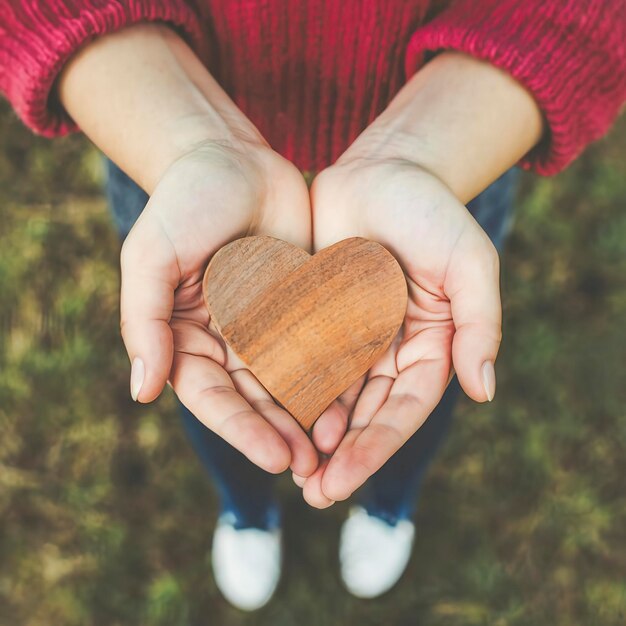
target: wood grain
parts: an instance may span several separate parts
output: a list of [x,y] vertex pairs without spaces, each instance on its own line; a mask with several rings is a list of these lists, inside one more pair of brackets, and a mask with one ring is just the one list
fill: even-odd
[[401,326],[407,307],[407,286],[402,270],[392,255],[380,244],[360,238],[352,238],[337,243],[312,256],[302,249],[271,237],[257,236],[236,240],[226,245],[214,255],[205,273],[203,288],[205,302],[214,323],[226,342],[272,395],[305,429],[309,429],[326,407],[364,373],[388,347]]

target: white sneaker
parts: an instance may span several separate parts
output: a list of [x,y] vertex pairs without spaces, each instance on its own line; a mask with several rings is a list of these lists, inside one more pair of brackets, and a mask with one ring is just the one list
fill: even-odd
[[374,598],[391,589],[397,582],[405,570],[411,555],[415,529],[414,524],[408,520],[400,520],[394,527],[381,519],[370,515],[361,507],[353,507],[341,530],[339,554],[342,579],[349,592],[360,598]]
[[281,572],[282,550],[281,529],[263,530],[253,528],[243,529],[235,528],[235,517],[228,512],[219,518],[214,534],[212,548],[212,564],[216,584],[226,599],[233,605],[241,610],[252,611],[261,608],[270,600],[278,584]]

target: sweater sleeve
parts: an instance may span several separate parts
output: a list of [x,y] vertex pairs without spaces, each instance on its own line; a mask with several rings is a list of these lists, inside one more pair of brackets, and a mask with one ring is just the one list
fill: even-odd
[[176,29],[199,54],[203,53],[203,39],[198,18],[190,3],[181,0],[0,0],[0,89],[26,125],[39,134],[50,137],[66,134],[78,129],[54,96],[53,85],[60,71],[71,56],[82,46],[96,37],[138,22],[155,21],[167,23]]
[[407,77],[416,71],[432,53],[446,49],[457,50],[488,61],[507,71],[529,90],[541,109],[546,121],[547,131],[542,142],[523,158],[519,165],[543,175],[551,175],[563,169],[582,152],[586,145],[602,136],[607,131],[626,100],[626,0],[453,0],[444,10],[414,33],[409,43],[405,60]]

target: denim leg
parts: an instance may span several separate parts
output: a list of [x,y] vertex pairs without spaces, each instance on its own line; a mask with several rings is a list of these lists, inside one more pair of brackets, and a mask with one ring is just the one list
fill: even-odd
[[[221,510],[234,513],[238,527],[249,527],[268,528],[278,524],[278,512],[273,491],[274,477],[256,466],[242,454],[205,426],[179,401],[179,408],[185,431],[197,455],[213,481],[221,501]],[[148,195],[140,188],[114,164],[106,160],[106,190],[110,208],[115,224],[122,239],[126,237],[148,201]]]
[[[369,513],[394,524],[400,519],[410,518],[414,514],[423,478],[438,448],[449,430],[455,405],[461,393],[460,386],[455,376],[451,382],[438,405],[422,426],[384,466],[370,478],[357,495],[357,500]],[[469,210],[491,239],[497,249],[501,252],[512,223],[515,190],[519,172],[514,169],[508,171],[468,205]]]
[[222,512],[234,512],[236,528],[275,528],[280,524],[279,511],[274,492],[274,476],[262,470],[224,440],[202,424],[185,406],[179,403],[184,429],[194,450],[212,479],[219,496]]

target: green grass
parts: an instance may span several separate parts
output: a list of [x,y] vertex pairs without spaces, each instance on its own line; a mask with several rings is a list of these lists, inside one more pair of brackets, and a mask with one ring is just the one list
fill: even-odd
[[337,573],[337,533],[348,506],[343,504],[322,512],[308,509],[287,476],[279,483],[286,511],[286,571],[275,601],[255,615],[244,615],[229,607],[216,591],[207,562],[216,510],[214,495],[182,433],[170,394],[151,406],[135,406],[128,397],[128,364],[118,332],[118,244],[101,197],[99,157],[79,136],[51,142],[30,136],[4,107],[0,111],[0,597],[1,626],[124,626],[247,625],[616,626],[626,623],[626,453],[626,325],[626,124],[623,119],[609,138],[596,145],[570,169],[552,180],[525,176],[516,226],[504,263],[505,339],[498,364],[499,390],[489,407],[462,401],[452,433],[427,480],[419,513],[417,543],[408,573],[394,591],[376,602],[357,601],[343,591]]

